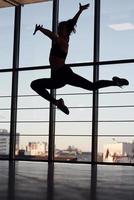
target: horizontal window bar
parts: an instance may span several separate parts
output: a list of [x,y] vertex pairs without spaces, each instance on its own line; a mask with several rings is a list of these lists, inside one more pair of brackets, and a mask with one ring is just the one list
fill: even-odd
[[[125,108],[129,108],[130,106],[130,108],[134,107],[134,105],[119,105],[115,106],[117,105],[114,105],[110,106],[99,106],[95,108],[123,108],[121,107]],[[71,106],[67,108],[72,109],[80,109],[87,108],[85,109],[89,108],[91,109],[94,107],[90,106]],[[18,110],[19,110],[31,109],[29,110],[34,109],[32,110],[41,109],[49,109],[49,107],[40,107],[38,108],[18,108]]]
[[124,91],[120,92],[99,92],[99,94],[123,94],[130,93],[128,94],[134,93],[134,91]]
[[[85,92],[81,93],[58,93],[55,95],[60,95],[65,96],[66,95],[70,96],[77,95],[92,95],[92,92],[88,92],[84,93]],[[134,92],[132,89],[131,91],[127,91],[113,92],[99,92],[99,94],[121,94],[130,93],[134,93]],[[36,97],[40,95],[38,95],[18,95],[18,97]]]
[[128,135],[126,135],[114,134],[115,135],[111,134],[113,135],[109,134],[111,135],[105,134],[107,135],[102,134],[98,134],[98,137],[134,137],[134,135],[129,135],[131,134]]
[[[99,121],[95,121],[97,122],[110,123],[108,122],[112,123],[110,122],[115,123],[130,123],[134,122],[134,120],[97,120]],[[81,120],[77,121],[74,120],[70,121],[54,121],[57,123],[90,123],[93,121],[91,120]],[[45,121],[41,120],[43,121],[17,121],[17,123],[49,123],[49,121]],[[0,121],[0,123],[10,123],[10,121]]]
[[128,122],[126,123],[130,122],[134,122],[134,120],[98,120],[98,122],[107,122],[105,123],[110,122],[114,123],[112,122],[117,123],[115,122],[119,123],[123,123]]
[[[100,109],[103,108],[133,108],[134,106],[134,105],[119,105],[115,106],[117,105],[114,105],[110,106],[101,106],[95,107]],[[23,107],[25,108],[21,107],[23,108],[17,108],[17,110],[42,110],[49,109],[49,107],[37,107],[39,108],[35,107],[37,108],[31,107],[32,108],[28,107]],[[87,109],[91,109],[94,107],[90,106],[84,106],[76,107],[78,106],[72,107],[74,106],[70,107],[67,108],[71,109],[83,109],[83,108]],[[0,108],[0,110],[12,110],[9,108]]]
[[[99,94],[124,94],[128,93],[129,94],[134,93],[134,91],[124,91],[120,92],[99,92]],[[93,92],[89,93],[62,93],[64,94],[60,93],[55,95],[60,95],[65,96],[66,95],[70,96],[75,95],[91,95],[92,93]],[[17,97],[21,98],[22,97],[36,97],[40,95],[18,95]],[[3,95],[5,96],[0,96],[0,98],[11,98],[11,96],[7,95],[8,96]]]
[[[56,121],[54,122],[61,123],[77,123],[81,122],[82,123],[90,123],[93,121],[91,120],[83,120],[77,121],[74,120],[70,121]],[[97,122],[134,122],[134,120],[100,120]],[[50,121],[17,121],[17,123],[47,123]]]
[[9,95],[5,96],[0,96],[0,98],[11,98],[11,96],[7,96]]
[[134,163],[120,163],[122,162],[119,163],[115,162],[117,163],[111,162],[96,162],[93,164],[104,165],[113,165],[117,166],[115,165],[122,166],[134,166]]
[[[70,137],[80,137],[78,136],[83,137],[92,137],[92,135],[81,135],[75,134],[77,135],[73,134],[71,135],[67,134],[63,135],[65,134],[55,134],[55,136],[61,136],[65,137],[63,136],[67,137],[65,136]],[[37,136],[35,137],[42,136],[48,136],[50,135],[38,134],[40,135],[28,134],[29,135],[23,134],[18,135],[21,136]]]
[[[86,93],[82,92],[84,93],[65,93],[61,94],[63,93],[59,94],[55,94],[58,95],[62,95],[62,96],[66,95],[70,96],[68,95],[91,95],[93,93]],[[38,95],[18,95],[18,97],[36,97],[40,95]]]
[[[18,136],[27,137],[34,136],[32,137],[44,136],[48,137],[50,135],[46,134],[35,134],[37,135],[33,134],[21,134]],[[0,136],[1,136],[1,135],[0,134]]]
[[[96,136],[101,137],[134,137],[134,135],[114,135],[116,134],[112,135],[99,135],[99,134]],[[92,137],[92,135],[77,135],[71,134],[73,135],[65,134],[66,135],[62,134],[55,134],[55,136],[64,136],[62,137],[67,136],[73,137],[71,136],[76,137],[74,136],[80,137],[78,136],[85,137]]]
[[[134,59],[125,59],[121,60],[110,60],[106,61],[92,62],[88,62],[76,63],[72,63],[66,64],[66,66],[75,67],[83,67],[97,65],[104,65],[119,64],[134,63]],[[37,70],[46,69],[50,69],[50,65],[45,65],[47,66],[36,66],[30,67],[32,66],[28,67],[20,67],[14,70],[19,71],[26,71]],[[5,69],[0,69],[0,72],[12,72],[13,70],[13,68],[9,68]]]
[[[95,108],[103,109],[101,108],[105,109],[106,107],[106,109],[111,108],[134,108],[134,105],[122,105],[118,106],[120,105],[115,106],[117,105],[114,105],[110,106],[99,106]],[[33,108],[27,107],[22,108],[24,107],[20,108],[17,108],[17,110],[47,110],[51,108],[47,107],[41,107],[35,108],[31,107]],[[70,109],[91,109],[94,107],[90,106],[83,106],[79,107],[67,107]],[[0,110],[10,111],[12,109],[10,108],[0,108]]]
[[[81,135],[77,134],[64,134],[66,135],[62,134],[55,134],[55,136],[60,136],[65,137],[63,136],[68,137],[92,137],[92,135],[88,134],[90,135],[85,134],[87,135],[84,134],[84,135],[79,134]],[[105,134],[107,135],[101,134],[96,135],[99,137],[134,137],[134,135],[125,135],[113,134],[115,135],[111,134],[113,135],[109,134],[111,135]],[[21,134],[18,136],[27,137],[34,136],[32,137],[44,136],[48,137],[50,135],[46,134]],[[5,136],[9,137],[11,135],[8,135],[0,134],[0,137]]]

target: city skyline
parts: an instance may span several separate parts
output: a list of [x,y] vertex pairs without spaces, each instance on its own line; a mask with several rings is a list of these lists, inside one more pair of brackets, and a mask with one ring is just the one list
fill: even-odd
[[[113,162],[117,163],[121,162],[126,163],[134,163],[134,140],[131,142],[117,141],[114,137],[112,142],[103,144],[103,148],[102,152],[98,152],[97,157],[97,161],[100,162]],[[47,160],[48,158],[48,143],[45,141],[39,141],[32,139],[31,141],[27,141],[27,143],[23,147],[19,145],[20,143],[20,135],[21,134],[17,133],[16,138],[16,146],[15,155],[17,158],[24,159],[28,159],[35,160],[33,159]],[[89,162],[91,161],[91,156],[92,152],[87,151],[83,151],[79,148],[76,146],[69,144],[69,146],[65,147],[63,148],[65,149],[59,149],[61,148],[55,146],[54,154],[55,160],[73,161],[78,162],[76,161]],[[9,154],[9,149],[10,133],[5,129],[0,129],[0,157],[3,158],[7,157]]]

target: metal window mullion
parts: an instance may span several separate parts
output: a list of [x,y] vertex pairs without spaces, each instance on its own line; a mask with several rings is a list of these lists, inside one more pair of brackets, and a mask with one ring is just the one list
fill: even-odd
[[[94,17],[94,57],[93,76],[93,82],[95,82],[99,80],[99,65],[96,63],[99,62],[99,56],[100,38],[100,0],[95,0]],[[97,155],[98,137],[98,107],[99,97],[98,90],[94,91],[93,92],[93,102],[92,119],[92,160],[91,160],[93,164],[97,162]]]
[[10,160],[14,160],[15,156],[15,152],[16,134],[16,130],[17,112],[17,102],[18,84],[18,70],[16,70],[19,66],[19,53],[20,35],[20,30],[21,12],[21,6],[16,6],[15,9],[14,29],[14,35],[13,52],[13,64],[12,79],[12,83],[11,100],[11,109],[10,126],[10,141],[9,154],[9,158]]
[[[48,154],[48,161],[50,162],[54,160],[54,156],[55,142],[55,119],[56,115],[55,104],[54,106],[51,102],[50,104],[50,108],[49,123],[49,137]],[[53,10],[52,27],[52,31],[55,33],[57,33],[58,18],[59,12],[59,0],[53,0]],[[53,89],[51,91],[50,89],[50,93],[55,99],[56,97],[56,91],[57,90]],[[51,68],[51,77],[53,72]],[[52,44],[53,46],[53,42],[52,40]]]

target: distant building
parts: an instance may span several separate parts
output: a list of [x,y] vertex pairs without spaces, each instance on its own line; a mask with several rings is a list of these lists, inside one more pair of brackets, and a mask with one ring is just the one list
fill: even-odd
[[130,143],[121,142],[117,143],[113,143],[104,145],[103,150],[103,161],[106,162],[124,162],[122,163],[126,162],[126,163],[130,162],[134,162],[134,143]]
[[[9,147],[10,137],[10,133],[5,129],[0,129],[0,155],[4,155],[2,156],[7,155],[9,154]],[[16,136],[16,151],[20,150],[19,149],[19,135],[21,134],[17,133]]]
[[35,156],[45,156],[47,153],[47,143],[45,142],[29,142],[27,146],[26,147],[26,155]]
[[91,152],[82,152],[79,154],[77,154],[77,161],[80,161],[91,162]]
[[57,151],[55,155],[55,159],[58,160],[74,161],[78,160],[77,159],[76,151],[62,150],[58,151]]

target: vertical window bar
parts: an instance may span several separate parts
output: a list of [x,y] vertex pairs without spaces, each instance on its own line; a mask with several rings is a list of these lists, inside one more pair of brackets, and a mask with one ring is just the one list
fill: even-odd
[[[50,162],[54,160],[54,156],[55,140],[55,118],[56,114],[55,105],[54,106],[51,102],[50,104],[50,108],[49,123],[49,138],[48,155],[48,161]],[[52,31],[55,33],[57,33],[58,18],[59,10],[59,0],[53,0],[53,12],[52,27]],[[56,91],[57,90],[53,89],[51,90],[50,91],[51,95],[55,98],[56,98]],[[51,68],[51,77],[53,72]],[[53,41],[52,44],[53,46]]]
[[[93,76],[93,82],[95,82],[99,80],[99,65],[95,63],[99,61],[99,53],[100,35],[100,0],[95,0],[94,21],[94,57]],[[97,162],[97,147],[98,127],[98,97],[99,99],[98,93],[98,89],[97,91],[93,91],[93,102],[92,119],[92,160],[91,160],[93,164],[96,162]]]
[[19,66],[19,53],[20,35],[20,30],[21,12],[21,6],[16,6],[15,9],[14,30],[14,38],[13,55],[13,63],[12,80],[12,85],[11,102],[11,109],[10,126],[10,140],[9,155],[9,159],[12,160],[15,158],[15,154],[16,138],[16,130],[17,112],[17,101],[18,83],[18,70],[16,70]]

